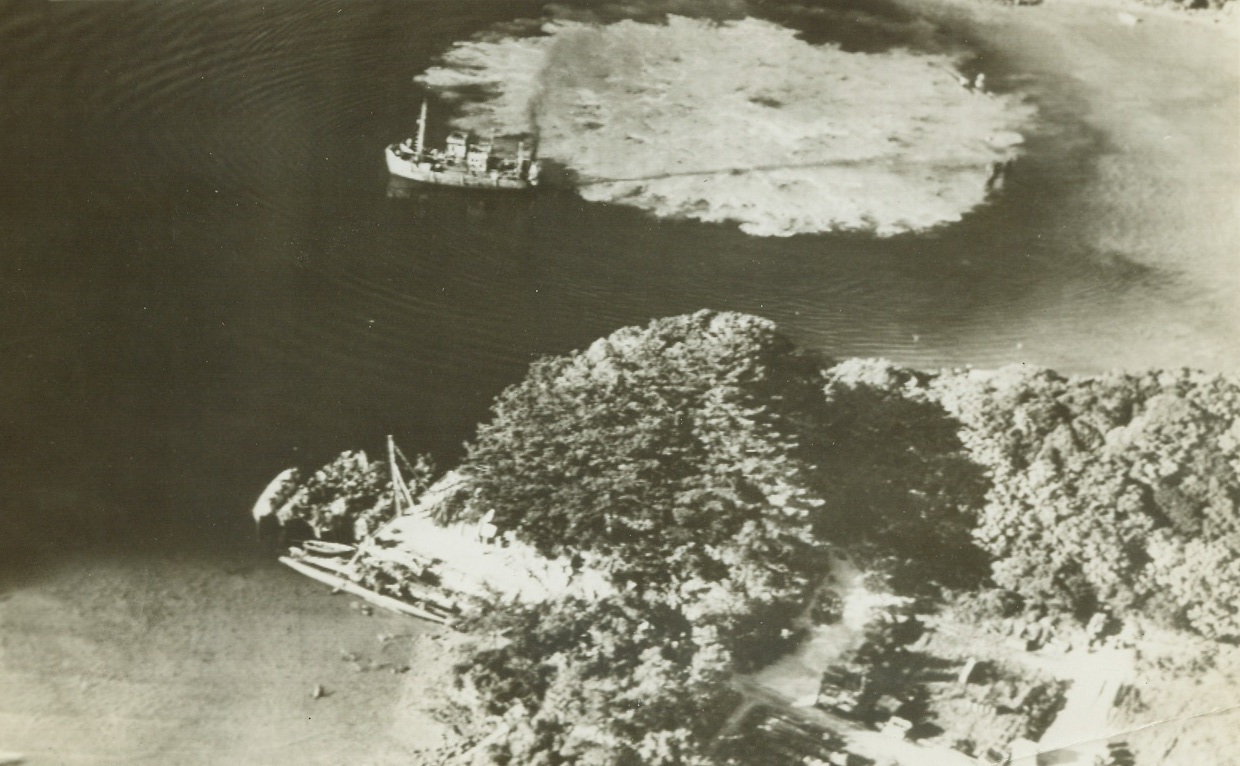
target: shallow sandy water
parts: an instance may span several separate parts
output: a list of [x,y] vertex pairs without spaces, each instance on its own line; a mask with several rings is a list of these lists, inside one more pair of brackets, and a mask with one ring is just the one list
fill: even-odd
[[[1098,146],[1093,166],[1069,193],[1068,215],[1051,221],[1041,238],[1109,268],[1116,276],[1115,294],[1096,296],[1099,310],[1089,315],[1090,295],[1041,295],[1029,301],[1030,312],[1013,305],[1011,317],[997,317],[996,332],[1016,318],[1020,326],[1010,330],[1028,356],[1069,370],[1097,370],[1099,348],[1111,364],[1129,369],[1186,365],[1230,372],[1240,368],[1240,37],[1238,16],[1197,16],[1101,0],[1051,0],[1040,6],[1011,8],[998,5],[949,2],[904,3],[975,34],[985,50],[976,66],[1001,68],[1008,82],[1031,91],[1037,100],[1082,120],[1094,133]],[[1140,21],[1125,25],[1119,14],[1129,12]],[[1116,306],[1115,295],[1124,295],[1124,304]]]
[[[380,611],[364,615],[353,598],[331,595],[326,589],[273,563],[243,559],[207,560],[177,555],[127,555],[71,560],[32,576],[23,586],[0,594],[0,749],[25,753],[29,764],[147,763],[156,764],[303,764],[380,763],[413,747],[393,725],[412,640],[434,631],[425,623]],[[314,698],[314,687],[321,686],[326,696]]]

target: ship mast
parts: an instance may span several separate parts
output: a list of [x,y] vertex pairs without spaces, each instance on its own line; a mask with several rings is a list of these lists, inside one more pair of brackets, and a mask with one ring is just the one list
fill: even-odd
[[371,546],[371,542],[398,522],[414,507],[415,502],[408,484],[404,479],[397,461],[398,455],[407,468],[410,464],[395,443],[393,437],[389,434],[387,438],[394,512],[393,517],[358,543],[355,553],[348,563],[348,570],[352,572],[356,564]]
[[[397,462],[398,455],[404,460],[404,456],[396,446],[392,436],[388,434],[389,463],[394,497],[393,501],[397,510],[396,516],[398,517],[414,506],[414,500],[410,489],[403,477]],[[409,462],[405,458],[406,465]]]
[[421,106],[421,110],[418,122],[418,130],[415,149],[415,157],[419,157],[423,154],[427,116],[427,101],[424,99]]

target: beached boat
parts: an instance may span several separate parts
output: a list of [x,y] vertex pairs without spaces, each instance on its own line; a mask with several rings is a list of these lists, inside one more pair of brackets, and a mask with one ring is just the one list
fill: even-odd
[[356,551],[356,546],[327,541],[315,540],[305,540],[302,544],[302,548],[308,553],[319,556],[336,557],[352,554]]
[[538,184],[539,167],[523,142],[519,143],[515,158],[505,158],[496,153],[493,140],[477,140],[469,134],[459,131],[449,134],[444,150],[425,148],[425,137],[427,114],[427,102],[423,100],[416,137],[386,147],[385,156],[387,167],[392,175],[424,183],[475,189],[516,190],[528,189]]
[[[309,539],[289,548],[286,554],[279,557],[279,561],[295,571],[325,584],[337,591],[347,592],[384,609],[444,624],[451,624],[462,610],[458,598],[435,587],[435,561],[418,557],[393,558],[395,552],[370,562],[373,535],[356,545]],[[388,445],[395,518],[400,519],[414,504],[412,493],[402,473],[401,460],[408,471],[409,463],[389,435]]]
[[383,609],[443,624],[451,624],[452,620],[450,616],[432,608],[425,608],[378,592],[360,585],[345,575],[324,570],[320,565],[304,557],[280,556],[279,561],[297,572],[329,586],[334,590],[349,593]]

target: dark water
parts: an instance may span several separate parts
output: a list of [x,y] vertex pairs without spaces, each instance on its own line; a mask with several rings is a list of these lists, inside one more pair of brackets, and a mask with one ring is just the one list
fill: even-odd
[[[420,97],[410,81],[453,41],[538,8],[525,3],[282,2],[31,4],[0,6],[0,532],[5,538],[73,542],[119,533],[137,541],[229,542],[247,527],[246,509],[268,478],[291,463],[312,467],[345,448],[380,449],[384,433],[449,465],[493,398],[538,355],[575,349],[621,326],[701,308],[745,310],[771,317],[799,341],[833,355],[879,355],[922,366],[1032,362],[1087,370],[1132,363],[1134,349],[1160,362],[1211,363],[1219,353],[1141,329],[1175,314],[1192,329],[1218,320],[1176,314],[1196,284],[1181,275],[1091,245],[1076,210],[1107,142],[1074,116],[1078,97],[1064,83],[1011,77],[997,55],[987,59],[992,87],[1023,87],[1038,103],[1042,118],[999,201],[936,233],[881,240],[854,234],[758,240],[726,227],[656,220],[633,210],[583,203],[566,190],[502,198],[414,188],[391,196],[380,149],[408,132]],[[872,28],[856,31],[858,49],[878,45]],[[849,40],[848,30],[831,29],[819,38]]]

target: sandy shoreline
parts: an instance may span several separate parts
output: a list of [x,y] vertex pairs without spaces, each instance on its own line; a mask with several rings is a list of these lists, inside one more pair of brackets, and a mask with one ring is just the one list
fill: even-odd
[[[80,558],[38,574],[21,587],[0,593],[0,750],[25,753],[28,764],[148,763],[157,764],[318,764],[407,762],[409,742],[392,728],[413,640],[434,632],[427,624],[383,612],[364,615],[353,598],[331,595],[326,589],[273,563],[240,557],[220,560],[171,555],[144,554]],[[314,699],[315,686],[321,686],[326,695]]]

